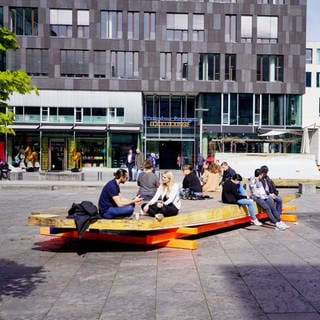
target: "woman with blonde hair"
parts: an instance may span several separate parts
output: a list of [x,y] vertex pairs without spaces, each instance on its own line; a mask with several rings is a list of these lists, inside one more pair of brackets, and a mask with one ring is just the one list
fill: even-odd
[[161,179],[161,183],[156,192],[153,198],[147,203],[142,205],[140,214],[147,214],[154,217],[159,221],[160,221],[165,217],[177,215],[181,205],[179,194],[179,187],[178,183],[175,183],[172,171],[165,171],[162,175]]

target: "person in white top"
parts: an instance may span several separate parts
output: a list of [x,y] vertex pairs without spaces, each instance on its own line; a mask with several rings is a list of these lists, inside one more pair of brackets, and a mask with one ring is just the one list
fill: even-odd
[[263,174],[260,169],[256,169],[254,173],[254,177],[251,177],[249,185],[250,191],[250,197],[267,213],[269,218],[271,222],[275,224],[278,230],[284,230],[290,227],[280,220],[280,215],[276,209],[274,201],[271,196],[268,196],[264,188],[261,180],[263,176]]
[[160,221],[165,217],[177,215],[181,206],[181,203],[179,193],[179,184],[174,182],[173,172],[169,171],[166,171],[162,174],[161,183],[152,199],[147,203],[142,205],[140,213],[142,215],[147,214],[154,217],[159,221]]

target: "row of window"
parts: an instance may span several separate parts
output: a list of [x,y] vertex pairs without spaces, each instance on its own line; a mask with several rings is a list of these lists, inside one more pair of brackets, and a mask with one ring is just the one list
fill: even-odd
[[[306,72],[306,87],[310,87],[314,86],[312,84],[312,72]],[[316,79],[316,83],[315,83],[317,88],[320,88],[320,72],[316,72],[315,75]]]
[[[306,64],[313,64],[313,53],[314,53],[312,48],[307,48],[306,51]],[[315,59],[316,57],[316,62],[314,63],[319,64],[320,64],[320,48],[316,48],[315,51],[316,49],[316,54]]]
[[[138,39],[151,40],[155,40],[156,36],[156,13],[152,12],[143,12],[143,36],[140,32],[140,12],[100,11],[101,26],[100,35],[102,39],[123,39],[123,19],[126,18],[127,26],[127,39],[140,40]],[[190,40],[195,41],[205,41],[205,14],[166,13],[166,40],[171,41],[186,41]],[[241,15],[240,42],[252,42],[253,36],[253,23],[256,22],[256,39],[257,43],[277,43],[278,35],[278,16],[257,16],[255,22],[252,15]],[[16,7],[9,7],[10,23],[10,29],[18,35],[38,35],[38,8]],[[56,37],[64,37],[71,38],[73,35],[73,11],[70,9],[50,9],[50,35]],[[77,10],[76,35],[79,38],[89,38],[90,16],[90,10]],[[225,42],[236,42],[238,37],[237,30],[237,15],[225,15]],[[214,21],[212,21],[212,28],[214,28]]]
[[105,124],[109,123],[116,124],[124,124],[124,108],[120,107],[100,108],[81,108],[53,107],[22,107],[11,107],[13,112],[15,113],[15,122],[26,122],[39,123],[43,122],[60,123],[67,123],[71,124],[75,123],[94,124]]
[[[140,79],[139,69],[139,52],[115,51],[110,51],[107,57],[107,51],[93,51],[93,76],[97,78],[107,78],[128,79]],[[90,62],[90,51],[86,50],[60,50],[60,75],[64,77],[89,77]],[[188,69],[189,65],[188,58],[188,53],[182,53],[160,52],[160,80],[188,80]],[[283,81],[283,77],[284,59],[282,55],[257,55],[257,81]],[[48,76],[49,70],[49,54],[48,49],[26,49],[26,71],[29,75],[36,76]],[[220,68],[221,53],[200,53],[198,65],[198,80],[222,80]],[[224,80],[236,81],[236,73],[237,67],[235,54],[224,54]],[[21,69],[21,62],[20,51],[9,52],[7,58],[7,68],[12,70]],[[173,78],[173,70],[176,74]]]

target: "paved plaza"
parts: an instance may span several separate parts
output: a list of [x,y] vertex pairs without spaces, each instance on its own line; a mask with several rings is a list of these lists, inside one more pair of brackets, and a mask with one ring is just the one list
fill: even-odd
[[[63,188],[49,187],[36,181],[33,186],[14,184],[18,181],[0,182],[0,320],[102,319],[107,320],[212,320],[257,320],[285,320],[311,320],[320,319],[320,190],[315,194],[305,194],[289,203],[297,206],[298,224],[289,223],[291,228],[285,232],[277,231],[266,222],[263,227],[247,226],[208,234],[198,239],[198,250],[171,249],[167,248],[153,249],[95,241],[71,240],[40,236],[38,227],[27,226],[27,218],[31,211],[36,209],[70,207],[72,203],[87,200],[97,203],[102,183],[75,188],[71,186]],[[122,187],[122,194],[134,195],[135,187],[129,183]],[[201,207],[202,201],[196,201],[197,205]]]

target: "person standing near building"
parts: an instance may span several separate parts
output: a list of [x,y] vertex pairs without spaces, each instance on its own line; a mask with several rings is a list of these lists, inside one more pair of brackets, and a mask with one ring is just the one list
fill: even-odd
[[136,170],[134,180],[138,180],[139,175],[143,172],[144,168],[144,156],[142,152],[141,152],[139,148],[136,149],[135,160],[135,166]]
[[129,175],[129,181],[133,181],[134,180],[133,173],[134,168],[135,164],[135,155],[132,150],[133,149],[129,149],[126,160],[126,165],[128,169]]
[[128,179],[128,172],[124,169],[118,169],[114,174],[114,179],[110,180],[103,188],[99,198],[98,206],[100,215],[106,219],[110,219],[131,216],[134,211],[135,205],[140,205],[143,200],[139,195],[132,199],[128,199],[121,196],[120,191],[120,184],[124,184]]
[[239,190],[239,185],[242,181],[242,177],[238,174],[234,174],[231,178],[231,179],[226,180],[222,188],[222,201],[223,203],[234,204],[244,205],[248,207],[249,212],[251,219],[251,223],[257,226],[261,226],[262,224],[256,217],[254,206],[254,201],[251,199],[246,195],[241,194]]
[[203,155],[199,153],[197,156],[197,162],[196,160],[197,169],[198,177],[202,177],[201,176],[203,172],[203,167],[205,160],[203,156],[201,156]]

